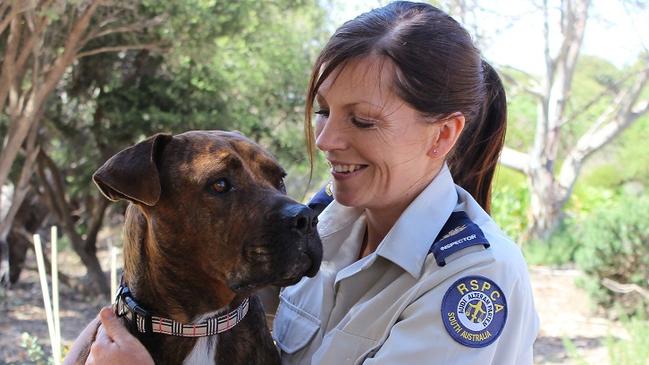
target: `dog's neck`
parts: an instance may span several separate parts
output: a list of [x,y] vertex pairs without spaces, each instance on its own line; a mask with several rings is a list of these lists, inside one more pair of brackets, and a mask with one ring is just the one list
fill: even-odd
[[140,304],[152,313],[169,318],[182,323],[188,323],[207,313],[219,311],[226,311],[236,307],[246,297],[236,297],[225,283],[220,283],[223,287],[207,292],[205,282],[197,273],[198,263],[192,263],[181,260],[177,257],[171,257],[175,260],[170,262],[170,255],[166,255],[160,252],[159,245],[164,244],[159,237],[153,238],[154,231],[148,226],[146,218],[140,208],[134,205],[130,205],[127,210],[125,226],[124,249],[124,278],[134,296]]
[[[184,263],[180,266],[167,260],[153,243],[152,229],[147,224],[147,219],[139,207],[130,204],[126,215],[124,245],[124,278],[137,302],[152,314],[168,318],[178,322],[187,323],[200,320],[202,316],[229,311],[238,306],[247,296],[237,296],[223,283],[223,290],[213,289],[207,292],[205,283],[197,269],[198,263]],[[257,297],[251,294],[248,312],[244,319],[230,330],[213,336],[203,337],[199,339],[155,334],[151,335],[134,332],[131,325],[131,331],[144,345],[153,357],[156,364],[210,364],[212,358],[215,364],[279,364],[280,360],[267,327],[262,306]]]

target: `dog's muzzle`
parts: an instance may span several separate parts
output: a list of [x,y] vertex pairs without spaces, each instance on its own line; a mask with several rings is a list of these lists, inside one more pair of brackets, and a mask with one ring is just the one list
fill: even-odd
[[295,275],[313,277],[319,269],[322,258],[322,246],[317,231],[317,219],[316,212],[306,206],[299,204],[289,204],[282,209],[281,213],[282,217],[281,221],[284,222],[284,226],[288,228],[289,234],[295,236],[296,240],[296,249],[299,254],[294,264],[298,267],[300,272],[294,272]]
[[263,223],[263,239],[252,239],[254,243],[246,245],[244,249],[244,255],[248,265],[232,277],[228,285],[235,290],[239,290],[247,288],[256,288],[268,285],[285,286],[292,285],[300,281],[304,276],[313,277],[319,270],[322,259],[322,245],[317,232],[317,217],[315,211],[306,206],[285,199],[280,206],[276,206],[272,213],[266,216],[267,221]]

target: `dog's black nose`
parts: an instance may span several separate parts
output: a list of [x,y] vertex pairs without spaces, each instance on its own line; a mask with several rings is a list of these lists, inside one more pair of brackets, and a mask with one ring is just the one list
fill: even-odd
[[299,204],[292,204],[287,206],[282,210],[283,220],[288,224],[289,228],[305,234],[311,233],[316,229],[317,221],[316,212],[306,206]]

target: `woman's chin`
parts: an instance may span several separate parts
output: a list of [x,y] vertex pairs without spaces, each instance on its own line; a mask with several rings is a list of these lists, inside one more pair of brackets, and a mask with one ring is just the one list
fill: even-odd
[[335,200],[340,204],[347,207],[357,207],[361,204],[357,194],[344,193],[344,192],[339,193],[335,192],[334,195]]

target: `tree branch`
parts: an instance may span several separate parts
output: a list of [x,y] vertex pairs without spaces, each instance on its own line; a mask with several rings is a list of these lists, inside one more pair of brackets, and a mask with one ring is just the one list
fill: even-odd
[[599,118],[577,142],[574,148],[570,150],[563,164],[558,178],[558,182],[562,189],[569,195],[576,180],[585,159],[608,143],[620,133],[631,125],[641,116],[649,111],[649,100],[643,100],[634,111],[634,106],[638,104],[637,100],[644,89],[649,83],[649,68],[646,68],[638,77],[635,83],[628,89],[619,92],[612,107]]
[[29,189],[29,180],[34,171],[35,162],[40,150],[40,148],[34,143],[26,153],[26,158],[23,164],[20,176],[14,190],[14,192],[9,211],[0,224],[0,240],[6,240],[16,215],[26,196]]
[[5,17],[4,14],[1,22],[0,20],[0,34],[2,34],[13,20],[20,14],[30,8],[29,4],[22,8],[17,8],[12,6],[8,4],[2,4],[3,9],[1,13],[4,13],[7,7],[11,7]]
[[64,45],[64,52],[56,60],[52,68],[48,73],[43,84],[42,89],[37,95],[36,99],[38,106],[54,88],[69,65],[73,62],[77,55],[78,50],[84,45],[79,43],[83,38],[93,16],[101,2],[100,0],[92,0],[80,18],[76,22],[70,31]]
[[84,44],[85,43],[90,40],[102,37],[108,35],[112,34],[133,32],[162,24],[167,18],[167,17],[163,15],[159,15],[149,20],[131,24],[119,27],[111,28],[96,32],[91,34],[84,40]]
[[[25,110],[18,120],[13,120],[11,124],[18,123],[13,136],[0,154],[0,187],[4,184],[14,161],[19,147],[25,139],[29,130],[34,123],[37,116],[43,106],[44,102],[57,85],[66,69],[74,60],[81,45],[79,43],[85,33],[96,10],[100,3],[100,0],[90,0],[89,4],[84,11],[81,17],[76,21],[69,34],[65,42],[63,53],[55,61],[53,66],[46,75],[44,80],[33,96],[25,104]],[[0,99],[0,107],[4,100]]]
[[[521,90],[525,93],[530,95],[539,101],[542,101],[543,99],[542,91],[540,89],[540,85],[525,85],[520,82],[513,76],[505,70],[501,69],[499,73],[503,79],[513,87],[514,91]],[[522,73],[531,80],[534,78],[528,73],[524,71],[508,66],[508,68],[516,71]]]
[[543,26],[544,48],[544,55],[546,70],[546,76],[549,85],[551,82],[553,73],[554,65],[554,61],[550,53],[550,34],[548,0],[543,0],[543,4],[542,8],[543,12]]
[[16,63],[16,74],[18,75],[22,74],[27,61],[30,54],[34,53],[34,45],[37,40],[42,36],[44,30],[48,23],[48,19],[46,17],[42,17],[35,28],[30,35],[29,39],[24,43],[23,48],[18,57]]
[[103,196],[99,196],[99,201],[94,210],[93,208],[91,219],[89,223],[85,241],[86,250],[92,249],[96,249],[97,236],[103,224],[104,214],[111,202],[107,198],[106,200]]
[[20,43],[22,30],[22,25],[20,21],[14,17],[11,22],[10,28],[2,63],[2,70],[0,74],[0,80],[2,81],[0,84],[0,112],[3,112],[11,89],[15,86],[15,61],[19,43]]
[[637,119],[645,114],[649,113],[649,100],[645,100],[645,101],[638,103],[638,106],[632,110],[631,115],[632,118]]
[[522,173],[526,173],[528,169],[530,157],[527,153],[520,152],[505,146],[500,156],[499,162],[504,166],[511,168]]
[[[575,120],[577,116],[582,114],[586,112],[604,97],[608,94],[620,89],[622,85],[626,82],[631,78],[637,76],[637,71],[630,72],[621,79],[612,84],[607,85],[605,89],[585,104],[578,109],[575,110],[559,124],[560,127],[571,122],[571,121]],[[617,101],[612,103],[612,107],[613,106],[617,105]]]
[[102,47],[94,49],[87,51],[81,52],[77,55],[77,59],[102,53],[115,52],[125,51],[132,50],[138,50],[145,49],[158,52],[162,51],[158,44],[138,44],[134,45],[130,45],[114,46]]
[[[70,213],[71,209],[65,197],[65,191],[62,182],[63,178],[59,169],[51,158],[42,151],[39,155],[39,174],[48,194],[50,204],[54,206],[57,211],[59,220],[62,226],[63,232],[67,235],[71,242],[74,250],[79,256],[87,269],[87,273],[102,294],[105,295],[109,293],[110,289],[108,282],[103,274],[102,270],[96,255],[96,245],[89,246],[89,243],[94,243],[94,241],[85,241],[76,230]],[[46,165],[49,170],[51,175],[51,184],[44,172]]]
[[636,292],[649,301],[649,290],[646,289],[636,284],[628,284],[620,283],[608,278],[604,278],[602,281],[602,285],[612,291],[617,293],[626,294]]

